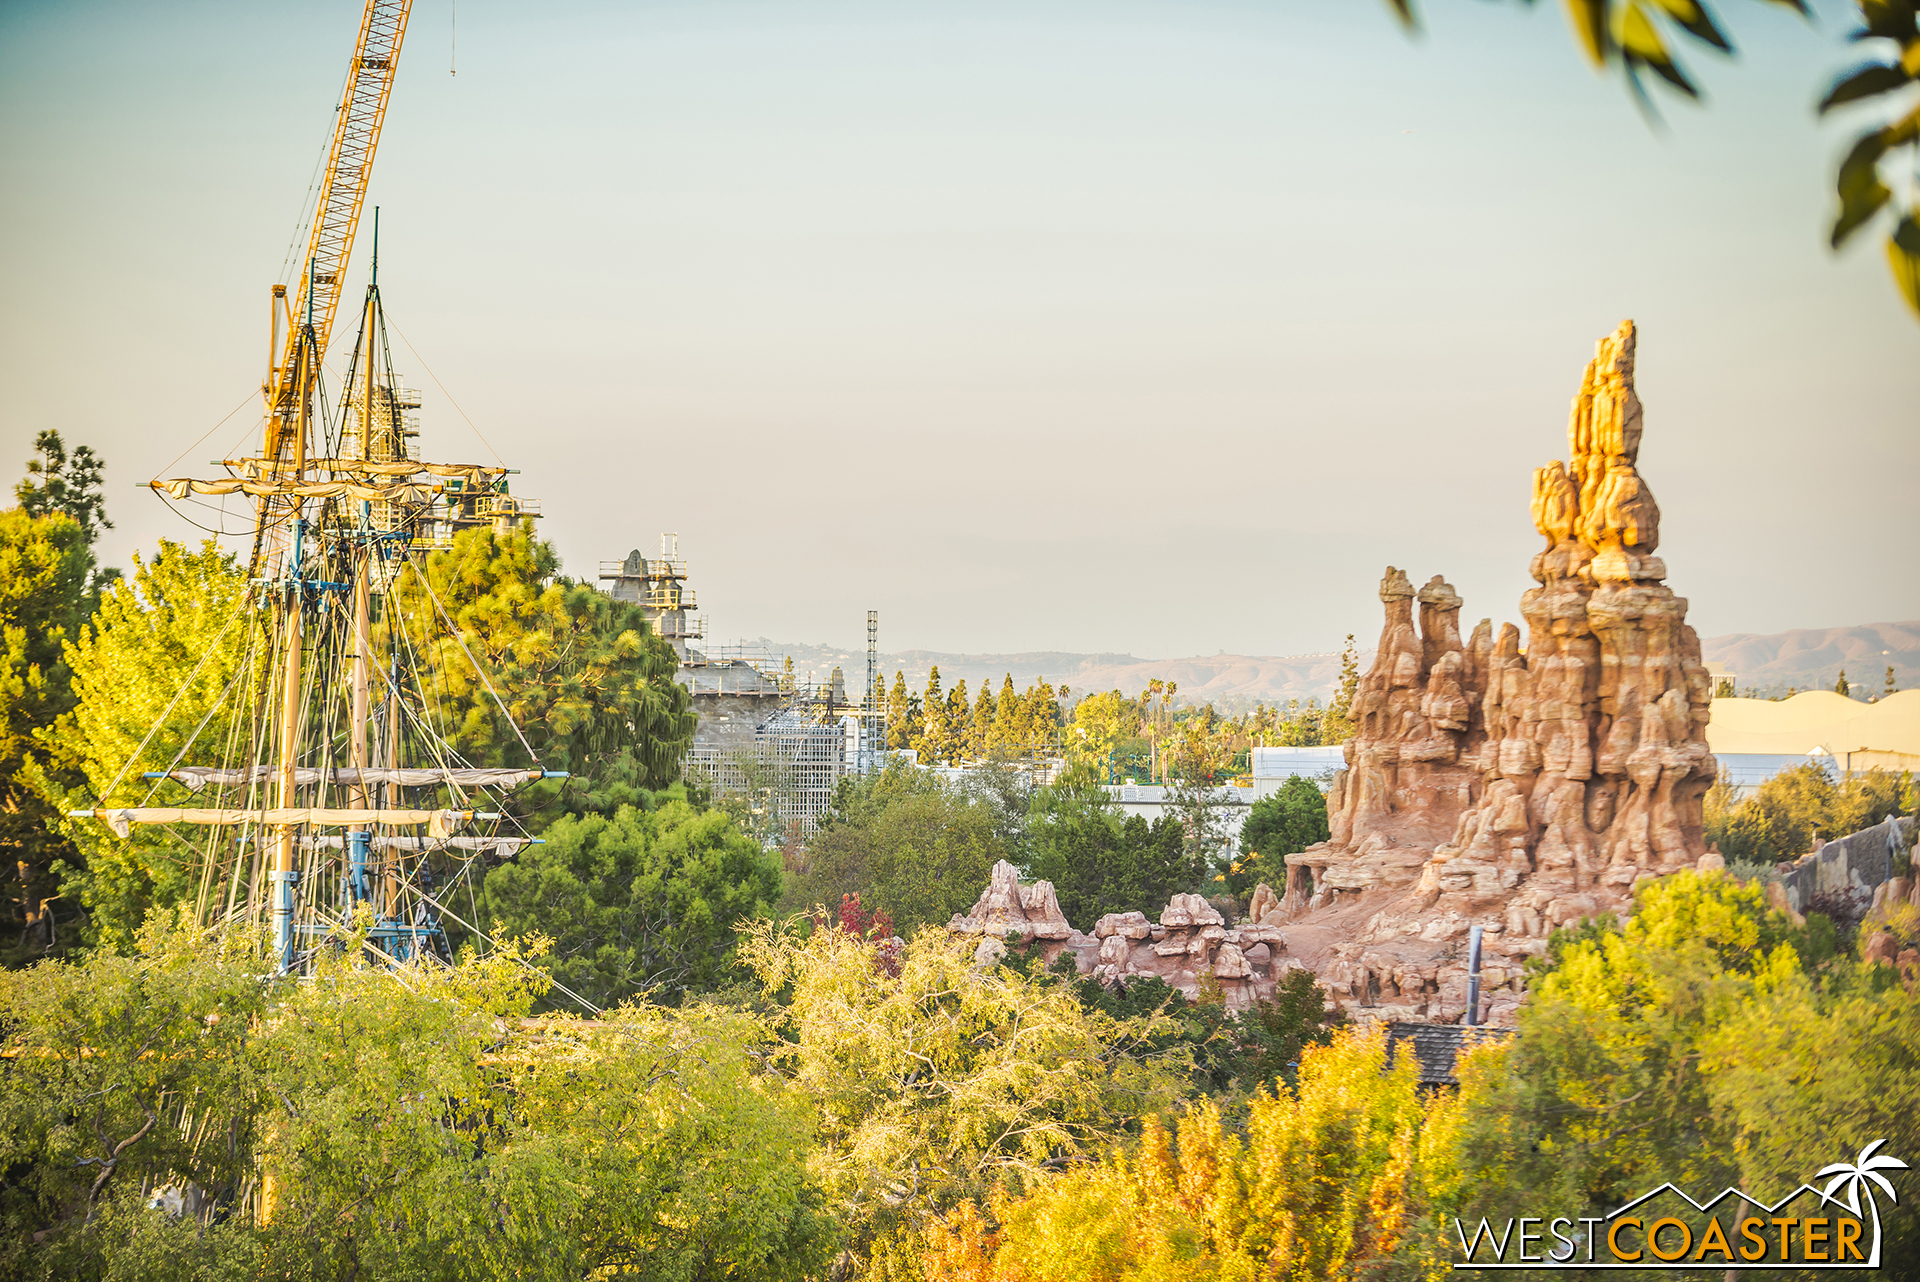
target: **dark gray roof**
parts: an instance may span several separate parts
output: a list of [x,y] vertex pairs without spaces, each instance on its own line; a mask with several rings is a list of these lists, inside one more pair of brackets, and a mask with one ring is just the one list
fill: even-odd
[[1401,1053],[1411,1053],[1419,1064],[1421,1086],[1458,1085],[1454,1070],[1457,1056],[1464,1047],[1491,1039],[1503,1039],[1513,1035],[1513,1030],[1480,1026],[1418,1023],[1397,1021],[1387,1024],[1389,1046]]

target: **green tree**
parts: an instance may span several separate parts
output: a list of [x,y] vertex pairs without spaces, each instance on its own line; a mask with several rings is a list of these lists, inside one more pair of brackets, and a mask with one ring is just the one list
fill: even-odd
[[[597,1006],[609,1006],[645,991],[675,1003],[720,984],[731,960],[736,923],[768,913],[781,899],[780,858],[746,835],[721,811],[696,812],[677,789],[645,797],[645,808],[623,805],[613,815],[563,816],[544,832],[544,844],[526,847],[514,861],[489,870],[483,886],[486,911],[501,937],[546,936],[554,942],[546,964],[563,987]],[[549,994],[550,1004],[564,1008],[573,1004],[568,995]]]
[[1285,857],[1329,838],[1330,832],[1325,796],[1311,780],[1297,775],[1289,778],[1279,791],[1253,803],[1240,833],[1241,856],[1229,869],[1228,888],[1237,897],[1245,897],[1262,880],[1278,890],[1286,885]]
[[1841,668],[1833,688],[1834,692],[1844,697],[1851,697],[1851,689],[1847,679],[1845,669]]
[[[30,760],[21,775],[57,812],[98,807],[181,804],[189,794],[179,783],[145,781],[142,772],[167,770],[177,763],[217,765],[248,746],[243,715],[258,687],[261,664],[245,574],[211,539],[196,551],[163,539],[151,562],[136,557],[133,578],[111,583],[93,619],[64,648],[71,675],[72,705],[51,727],[35,731],[49,761]],[[87,941],[127,948],[152,907],[172,905],[202,890],[203,850],[220,838],[218,829],[202,830],[207,847],[198,849],[163,827],[137,827],[128,839],[119,839],[97,821],[60,818],[56,827],[80,852],[79,862],[59,866],[62,894],[87,909]]]
[[1111,802],[1094,768],[1084,763],[1036,794],[1028,827],[1032,876],[1053,882],[1062,912],[1083,930],[1105,914],[1137,911],[1156,918],[1174,894],[1202,890],[1206,865],[1189,846],[1179,820],[1169,815],[1150,825],[1142,816],[1123,817]]
[[1357,649],[1354,634],[1348,634],[1342,651],[1338,691],[1322,719],[1320,742],[1328,744],[1342,744],[1352,737],[1356,729],[1352,720],[1352,707],[1360,679],[1357,658]]
[[975,755],[971,739],[971,704],[966,681],[962,677],[947,694],[945,722],[948,731],[948,751],[956,761]]
[[[1830,234],[1830,245],[1836,250],[1889,207],[1894,225],[1884,247],[1897,288],[1916,316],[1920,316],[1920,197],[1909,183],[1897,179],[1901,200],[1882,179],[1882,162],[1907,148],[1920,161],[1920,106],[1909,92],[1920,73],[1920,9],[1910,0],[1852,0],[1859,20],[1854,39],[1871,42],[1871,57],[1840,75],[1819,102],[1818,113],[1871,105],[1867,118],[1885,120],[1858,136],[1838,168],[1835,183],[1839,206]],[[1568,0],[1567,15],[1582,51],[1597,68],[1620,67],[1642,105],[1651,106],[1642,77],[1648,71],[1691,100],[1700,96],[1668,44],[1678,39],[1731,56],[1734,47],[1709,7],[1693,0]],[[1417,25],[1413,0],[1387,0],[1408,29]],[[1771,0],[1806,16],[1810,12],[1804,0]]]
[[[1624,923],[1590,923],[1580,932],[1555,932],[1545,958],[1534,964],[1531,996],[1519,1013],[1519,1030],[1486,1090],[1474,1093],[1463,1131],[1460,1166],[1489,1174],[1459,1213],[1499,1216],[1524,1205],[1526,1214],[1601,1214],[1665,1181],[1713,1191],[1735,1183],[1763,1197],[1783,1197],[1823,1162],[1851,1155],[1874,1138],[1920,1146],[1920,999],[1889,970],[1842,957],[1813,965],[1827,950],[1815,919],[1802,929],[1768,908],[1760,885],[1719,875],[1684,872],[1638,888],[1635,914]],[[1905,1222],[1890,1225],[1889,1241],[1910,1242],[1914,1217],[1904,1207]]]
[[420,693],[431,707],[431,721],[467,760],[480,765],[541,765],[574,777],[535,785],[515,794],[512,804],[524,814],[538,810],[609,813],[675,781],[696,725],[686,690],[673,680],[679,659],[667,641],[652,633],[642,610],[561,575],[553,547],[520,530],[502,535],[478,528],[458,534],[451,549],[429,555],[423,571],[408,569],[395,582],[391,620],[432,673]]
[[104,462],[88,446],[80,446],[69,456],[59,431],[50,429],[39,432],[33,445],[42,457],[28,462],[28,476],[16,485],[15,493],[22,510],[30,517],[64,514],[80,526],[85,543],[93,544],[100,530],[113,528],[105,513],[105,501],[102,493]]
[[989,682],[983,679],[974,704],[969,734],[969,755],[975,758],[986,758],[998,748],[994,738],[993,728],[996,705]]
[[[155,918],[134,958],[96,952],[81,966],[52,963],[0,978],[0,1019],[9,1070],[0,1081],[0,1216],[0,1270],[10,1277],[179,1279],[272,1276],[302,1281],[359,1277],[568,1279],[617,1273],[665,1279],[817,1277],[838,1243],[807,1165],[810,1102],[755,1065],[767,1048],[762,1030],[737,1012],[622,1006],[591,1022],[527,1016],[545,981],[520,953],[398,971],[323,952],[311,983],[263,979],[243,942],[211,943],[197,930],[168,930]],[[207,1200],[175,1218],[144,1203],[164,1186]]]
[[1177,1046],[1150,1058],[1121,1049],[1149,1041],[1165,1017],[1120,1019],[1084,1009],[1065,985],[1011,968],[974,965],[974,943],[931,929],[910,936],[894,968],[882,967],[874,944],[841,930],[800,931],[760,922],[746,931],[741,956],[753,969],[778,1021],[777,1065],[792,1086],[816,1103],[820,1149],[816,1162],[852,1240],[854,1276],[884,1277],[910,1260],[914,1232],[963,1198],[1019,1190],[1060,1165],[1104,1152],[1127,1134],[1135,1119],[1171,1103],[1186,1065]]
[[57,937],[53,904],[58,893],[56,862],[78,862],[78,852],[61,834],[61,817],[24,776],[30,754],[51,762],[52,779],[69,788],[80,782],[71,762],[34,738],[72,708],[71,676],[63,653],[94,608],[88,585],[93,563],[82,526],[62,511],[32,516],[23,507],[0,511],[0,847],[14,892],[7,896],[0,958],[13,965],[43,954],[63,941]]
[[[1092,765],[1098,772],[1102,782],[1117,782],[1117,754],[1120,744],[1138,729],[1139,713],[1134,704],[1117,690],[1085,696],[1074,705],[1070,722],[1063,730],[1063,737],[1070,759]],[[1003,704],[1010,702],[1012,689],[1010,676],[1002,695]]]
[[888,748],[897,751],[908,749],[919,735],[919,704],[909,693],[902,672],[897,671],[888,699]]
[[921,698],[921,723],[920,732],[911,745],[919,753],[923,765],[934,765],[946,760],[951,752],[951,728],[948,722],[948,705],[943,692],[938,665],[932,665],[927,686]]
[[896,761],[881,772],[847,781],[836,806],[807,847],[803,871],[788,879],[784,911],[801,913],[816,905],[836,905],[847,895],[858,894],[865,909],[886,912],[905,935],[923,925],[940,925],[971,907],[987,883],[994,863],[1009,857],[995,805],[930,773]]

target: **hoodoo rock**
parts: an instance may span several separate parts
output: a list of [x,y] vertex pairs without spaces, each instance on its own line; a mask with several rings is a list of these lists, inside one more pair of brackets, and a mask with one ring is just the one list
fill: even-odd
[[1550,928],[1628,907],[1635,881],[1697,866],[1705,854],[1701,801],[1717,770],[1705,739],[1711,688],[1685,604],[1662,583],[1667,570],[1657,555],[1659,510],[1637,467],[1643,411],[1633,385],[1635,330],[1630,321],[1601,343],[1574,401],[1569,431],[1570,460],[1535,472],[1531,514],[1547,545],[1531,561],[1536,585],[1521,598],[1527,633],[1483,620],[1463,642],[1457,620],[1463,600],[1437,575],[1416,593],[1405,573],[1390,566],[1379,590],[1387,614],[1376,657],[1353,700],[1356,731],[1329,796],[1330,840],[1286,859],[1290,873],[1279,916],[1293,924],[1325,923],[1322,953],[1310,964],[1346,1003],[1404,1018],[1457,1019],[1464,1012],[1465,958],[1460,942],[1475,923],[1488,931],[1482,987],[1497,1018],[1511,1015],[1521,960],[1542,951]]
[[949,923],[955,933],[1041,940],[1048,962],[1072,948],[1081,971],[1114,981],[1155,974],[1192,996],[1210,975],[1236,1008],[1270,995],[1285,969],[1307,968],[1355,1018],[1454,1022],[1466,1015],[1468,933],[1484,928],[1480,1022],[1509,1024],[1519,1003],[1524,960],[1544,951],[1550,929],[1629,908],[1638,881],[1716,862],[1703,843],[1702,800],[1717,771],[1705,738],[1711,687],[1684,601],[1667,588],[1658,549],[1659,509],[1637,466],[1644,414],[1633,384],[1636,333],[1630,320],[1600,343],[1572,405],[1568,458],[1533,473],[1531,515],[1546,544],[1531,560],[1534,586],[1520,600],[1527,631],[1483,620],[1463,639],[1460,595],[1438,574],[1417,590],[1405,571],[1389,566],[1379,588],[1386,616],[1375,659],[1353,697],[1354,733],[1328,798],[1330,840],[1289,856],[1284,893],[1256,886],[1246,919],[1233,926],[1201,895],[1175,895],[1155,925],[1139,912],[1102,916],[1089,939],[1067,926],[1048,882],[1022,887],[1012,866],[1001,862],[976,908]]

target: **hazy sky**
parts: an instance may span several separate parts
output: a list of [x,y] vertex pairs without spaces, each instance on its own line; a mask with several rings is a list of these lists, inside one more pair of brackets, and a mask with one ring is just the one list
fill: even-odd
[[[1920,475],[1920,332],[1889,284],[1876,233],[1837,257],[1825,250],[1832,168],[1860,121],[1816,126],[1809,106],[1851,57],[1835,3],[1811,25],[1758,0],[1721,0],[1739,60],[1687,55],[1710,92],[1704,110],[1662,99],[1667,129],[1649,128],[1620,84],[1585,68],[1556,6],[1436,0],[1425,39],[1405,39],[1379,0],[1245,3],[995,0],[460,4],[454,77],[448,0],[417,0],[372,184],[382,215],[382,277],[400,369],[424,390],[428,457],[489,460],[427,367],[546,507],[544,528],[576,575],[677,530],[715,634],[855,644],[877,607],[884,649],[1297,653],[1377,634],[1382,567],[1449,576],[1475,618],[1514,619],[1536,537],[1526,514],[1531,469],[1564,454],[1566,409],[1594,341],[1629,315],[1641,324],[1642,470],[1664,509],[1662,554],[1703,635],[1920,617],[1914,482]],[[0,5],[0,465],[11,478],[43,425],[109,458],[109,560],[196,531],[137,482],[190,473],[256,439],[268,285],[281,273],[357,30],[358,3],[33,4]],[[346,312],[366,279],[364,226]]]

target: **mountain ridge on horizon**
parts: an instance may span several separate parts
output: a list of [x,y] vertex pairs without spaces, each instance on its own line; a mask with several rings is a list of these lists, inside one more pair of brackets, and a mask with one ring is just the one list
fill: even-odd
[[[1339,650],[1281,656],[1226,654],[1155,659],[1120,652],[1030,651],[994,654],[911,649],[880,654],[883,682],[890,688],[896,672],[904,674],[909,690],[924,690],[931,667],[939,666],[945,689],[964,679],[974,691],[983,678],[998,686],[1009,673],[1020,690],[1042,678],[1079,694],[1116,689],[1134,696],[1152,679],[1178,681],[1177,702],[1232,704],[1330,698],[1339,684]],[[1774,634],[1734,633],[1702,639],[1703,659],[1732,673],[1739,689],[1774,695],[1788,689],[1831,689],[1841,669],[1862,693],[1879,693],[1890,665],[1902,690],[1920,685],[1920,619],[1825,628],[1796,629]],[[823,645],[776,643],[761,637],[757,647],[772,654],[792,656],[796,670],[824,679],[837,664],[852,687],[863,679],[864,652]],[[1358,653],[1363,673],[1374,653],[1370,646]]]

